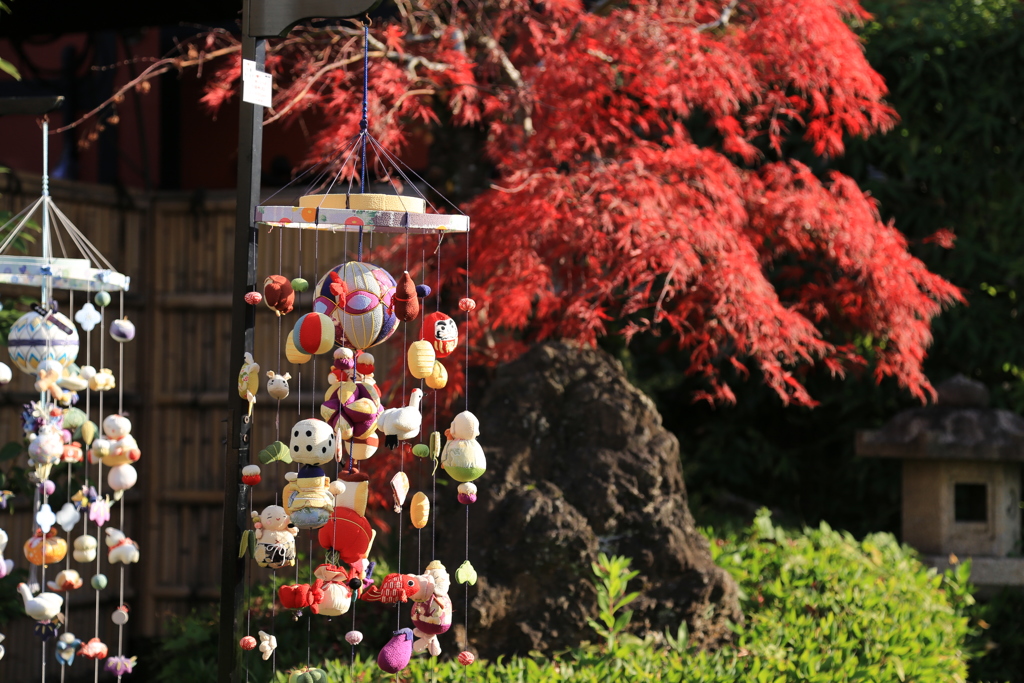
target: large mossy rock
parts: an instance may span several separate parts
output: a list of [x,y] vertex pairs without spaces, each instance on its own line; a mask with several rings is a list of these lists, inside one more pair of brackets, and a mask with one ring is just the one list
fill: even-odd
[[[485,656],[551,650],[599,639],[586,623],[597,609],[591,567],[599,552],[629,556],[641,574],[630,586],[644,593],[634,604],[634,632],[673,630],[685,619],[696,642],[713,647],[729,637],[728,622],[741,620],[735,581],[711,561],[707,541],[698,532],[688,508],[677,439],[663,428],[661,417],[650,399],[627,381],[622,366],[607,353],[563,343],[547,343],[498,370],[475,411],[482,421],[480,441],[487,455],[488,471],[478,482],[481,498],[470,510],[471,558],[481,577],[471,607],[471,645]],[[444,556],[461,556],[463,540],[460,534],[443,538]],[[462,586],[453,586],[452,595],[457,607],[462,603]]]

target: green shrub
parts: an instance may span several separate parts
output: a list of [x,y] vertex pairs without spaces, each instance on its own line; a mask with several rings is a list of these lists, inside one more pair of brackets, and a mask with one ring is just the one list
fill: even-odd
[[[732,656],[743,662],[740,669],[750,680],[823,682],[830,681],[966,681],[968,653],[964,648],[969,629],[966,611],[974,602],[967,582],[970,567],[965,564],[943,574],[922,566],[910,549],[902,548],[890,534],[872,534],[859,541],[847,533],[836,532],[826,525],[792,534],[774,525],[763,510],[745,534],[711,544],[714,560],[733,574],[743,591],[742,602],[748,621],[739,632]],[[696,655],[707,662],[731,656],[725,651],[711,655]]]
[[1019,588],[1007,588],[993,596],[974,610],[977,629],[968,642],[985,655],[970,661],[971,681],[1007,681],[1011,683],[1024,683],[1024,618],[1024,596]]
[[[895,681],[923,683],[966,681],[969,631],[967,610],[973,603],[968,583],[969,567],[964,564],[942,575],[920,564],[910,549],[902,548],[890,534],[873,534],[860,541],[826,526],[794,532],[777,527],[763,510],[749,529],[711,542],[715,562],[732,573],[739,583],[746,623],[735,627],[735,642],[715,652],[699,651],[687,644],[686,630],[638,638],[620,633],[629,617],[625,608],[636,595],[627,593],[627,583],[633,576],[627,559],[601,557],[595,565],[595,590],[606,597],[592,625],[603,640],[547,657],[537,654],[474,663],[467,672],[456,662],[416,657],[400,679],[411,682],[474,680],[482,683],[560,681],[595,683],[610,681],[660,681],[684,683],[871,683]],[[314,643],[312,664],[326,670],[333,681],[382,681],[375,659],[380,637],[367,637],[353,666],[335,649],[334,658]],[[319,624],[320,635],[339,641],[349,623],[341,625]],[[202,641],[197,635],[175,641],[179,655]],[[279,640],[297,628],[278,625]],[[451,640],[446,638],[447,657],[456,656]],[[268,681],[270,673],[253,675],[252,681]],[[196,680],[212,679],[194,670],[189,673]],[[284,664],[274,681],[286,681]],[[306,662],[303,647],[301,661],[290,661],[290,667]],[[279,657],[279,664],[295,657]]]

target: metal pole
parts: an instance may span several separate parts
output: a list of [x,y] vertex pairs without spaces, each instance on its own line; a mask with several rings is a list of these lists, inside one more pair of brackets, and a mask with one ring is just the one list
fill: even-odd
[[[224,466],[224,502],[218,679],[219,683],[237,683],[242,677],[239,642],[243,620],[246,562],[237,558],[242,533],[249,524],[246,498],[248,486],[241,482],[241,469],[249,463],[251,419],[247,412],[247,403],[236,393],[237,375],[245,353],[254,351],[255,307],[244,302],[244,293],[255,290],[257,273],[258,231],[254,223],[254,210],[259,200],[262,147],[263,107],[241,101],[238,155],[238,173],[230,359],[229,404],[229,441]],[[256,62],[258,70],[262,70],[265,62],[265,40],[247,35],[249,0],[243,2],[242,57]]]
[[[42,132],[43,136],[42,145],[43,150],[42,161],[41,193],[44,198],[42,206],[42,255],[44,259],[49,259],[53,256],[50,241],[49,184],[48,168],[49,146],[49,132],[48,117],[44,114],[42,122]],[[41,306],[48,309],[52,298],[50,290],[51,281],[49,277],[44,277],[41,292]]]

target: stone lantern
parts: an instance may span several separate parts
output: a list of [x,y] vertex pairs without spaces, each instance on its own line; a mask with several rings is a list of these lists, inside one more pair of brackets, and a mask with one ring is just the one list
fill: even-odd
[[1012,412],[988,407],[989,393],[983,384],[958,375],[937,386],[938,404],[902,411],[879,430],[857,432],[856,451],[858,456],[894,458],[902,461],[902,540],[922,553],[926,562],[941,568],[957,558],[972,557],[972,581],[979,585],[1024,585],[1024,560],[1021,556],[1021,464],[1024,460],[1024,418]]

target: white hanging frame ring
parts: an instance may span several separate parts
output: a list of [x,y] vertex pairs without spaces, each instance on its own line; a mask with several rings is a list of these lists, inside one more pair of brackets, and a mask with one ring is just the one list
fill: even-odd
[[[0,231],[16,221],[18,222],[0,245],[0,284],[7,284],[40,287],[47,285],[53,289],[62,290],[124,292],[130,288],[130,278],[116,271],[110,263],[57,206],[49,195],[40,197],[28,208],[0,227]],[[41,256],[26,256],[4,254],[30,219],[40,208],[56,221],[54,227],[62,256],[56,258],[52,254]],[[84,258],[68,258],[63,240],[60,234],[61,226]]]
[[[378,157],[394,166],[396,171],[419,196],[399,195],[394,179],[388,178],[395,191],[394,195],[387,194],[331,193],[352,155],[348,154],[325,194],[308,194],[300,198],[298,206],[261,205],[255,208],[255,222],[267,226],[351,233],[433,234],[468,233],[470,229],[469,217],[463,214],[441,214],[419,191],[416,186],[402,170],[401,161],[388,152],[369,133],[363,133]],[[351,139],[333,161],[350,150]],[[426,213],[428,203],[434,213]],[[416,174],[406,167],[411,174]]]

